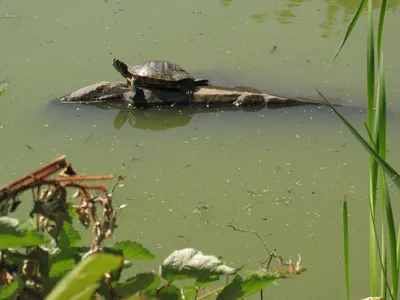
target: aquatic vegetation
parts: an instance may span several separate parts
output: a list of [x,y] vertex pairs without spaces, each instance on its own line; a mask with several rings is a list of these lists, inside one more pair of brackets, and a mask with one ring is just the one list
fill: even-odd
[[[373,297],[380,295],[384,299],[398,299],[398,288],[400,269],[400,236],[396,236],[396,229],[387,179],[388,177],[400,190],[400,175],[386,161],[386,95],[385,76],[382,43],[385,15],[387,8],[387,0],[380,1],[380,11],[377,31],[375,34],[373,10],[375,1],[369,0],[362,0],[348,28],[344,38],[334,58],[336,59],[356,25],[365,7],[368,9],[367,45],[367,101],[368,113],[367,118],[364,122],[368,137],[368,141],[361,136],[354,128],[335,108],[331,107],[351,132],[370,154],[370,173],[369,196],[370,220],[369,224],[370,234],[370,256],[369,260],[370,270],[370,293]],[[347,203],[345,199],[343,207],[344,252],[347,299],[350,299],[350,278],[349,274],[350,262],[348,227]],[[380,215],[380,224],[378,220],[379,211]],[[377,274],[380,267],[380,276]],[[377,68],[374,66],[377,61]],[[380,227],[381,232],[377,233]]]

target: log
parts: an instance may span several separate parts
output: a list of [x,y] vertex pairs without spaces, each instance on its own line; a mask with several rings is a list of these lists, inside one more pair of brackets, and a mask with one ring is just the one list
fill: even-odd
[[[125,103],[133,106],[162,105],[188,104],[187,96],[180,92],[172,90],[147,88],[137,88],[136,96],[134,98],[130,86],[124,82],[113,82],[103,81],[79,89],[60,98],[62,103],[71,103],[90,104],[98,106],[100,104],[121,104]],[[229,88],[213,86],[201,86],[195,92],[195,104],[206,106],[213,104],[240,106],[253,105],[276,106],[290,106],[310,104],[315,105],[321,105],[325,104],[322,100],[320,101],[303,98],[295,98],[272,95],[255,89],[244,87]]]

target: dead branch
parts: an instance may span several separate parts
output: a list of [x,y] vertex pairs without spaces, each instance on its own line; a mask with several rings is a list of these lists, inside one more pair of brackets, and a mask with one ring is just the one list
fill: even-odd
[[[48,164],[39,168],[0,188],[0,206],[2,214],[7,214],[10,206],[11,201],[16,202],[15,199],[18,195],[30,189],[32,192],[34,206],[30,214],[32,217],[36,216],[37,224],[37,228],[44,228],[57,240],[64,221],[69,221],[67,202],[67,193],[66,188],[70,187],[77,188],[77,192],[71,198],[80,198],[79,204],[73,205],[73,207],[77,213],[82,224],[86,228],[92,227],[93,236],[91,250],[88,254],[101,251],[101,245],[104,239],[111,237],[116,225],[116,215],[112,205],[112,195],[107,192],[107,188],[103,185],[80,184],[81,181],[90,181],[109,180],[118,177],[118,181],[123,180],[122,176],[113,175],[95,176],[89,176],[82,174],[76,174],[67,161],[65,156],[61,156]],[[92,196],[90,192],[92,190],[100,191],[96,196]],[[98,204],[102,207],[98,215]],[[58,172],[55,177],[50,178],[48,177]]]
[[9,198],[14,198],[16,194],[17,194],[31,188],[31,185],[38,180],[45,178],[57,172],[70,166],[70,165],[66,160],[66,156],[61,156],[48,164],[37,169],[31,172],[4,186],[0,187],[0,202],[5,200]]

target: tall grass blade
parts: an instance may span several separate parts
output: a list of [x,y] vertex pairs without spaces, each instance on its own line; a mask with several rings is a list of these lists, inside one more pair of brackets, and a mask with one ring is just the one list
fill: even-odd
[[336,53],[331,63],[331,64],[335,61],[341,50],[345,44],[355,26],[364,8],[367,1],[368,0],[362,0],[360,3],[358,8],[346,31],[345,36]]
[[394,219],[391,202],[386,181],[385,182],[385,192],[386,190],[385,201],[386,215],[388,230],[390,257],[391,274],[392,282],[392,290],[393,298],[397,300],[398,290],[399,275],[398,262],[397,250],[396,233]]
[[399,273],[400,271],[400,224],[398,228],[397,243],[397,269]]
[[[378,254],[381,267],[381,272],[385,274],[386,274],[386,258],[382,255],[382,251],[380,248],[376,226],[375,222],[376,220],[372,218],[372,209],[370,205],[369,204],[370,214],[371,220],[373,220],[373,229],[375,233],[377,249],[378,249]],[[383,284],[381,285],[386,287],[385,291],[390,291],[389,292],[390,296],[390,299],[395,300],[392,295],[388,281],[386,276],[383,276],[382,280]],[[385,299],[387,298],[382,298]],[[386,296],[386,292],[385,293]]]
[[[385,79],[383,57],[382,53],[378,65],[379,67],[377,96],[373,131],[374,135],[373,140],[375,149],[383,160],[386,156],[386,104]],[[381,289],[380,294],[385,300],[387,292],[385,283],[388,277],[387,268],[386,245],[385,239],[386,217],[385,213],[386,195],[387,194],[385,181],[386,181],[384,174],[381,171],[380,181],[381,203],[381,246],[381,254],[385,267],[381,269],[381,281],[380,285]],[[375,161],[375,167],[377,166]]]
[[387,7],[387,0],[382,0],[380,12],[378,27],[377,40],[377,46],[378,58],[378,62],[380,62],[381,49],[383,34],[383,27],[384,25],[385,15]]
[[386,217],[385,211],[386,193],[387,193],[386,186],[386,180],[383,172],[381,169],[380,176],[380,181],[381,203],[381,244],[382,246],[380,250],[381,255],[381,259],[383,266],[381,269],[381,275],[380,280],[381,278],[380,286],[381,290],[380,295],[385,300],[387,296],[387,290],[390,289],[389,284],[385,284],[388,280],[387,275],[387,259],[386,248],[385,235],[386,221],[385,223]]
[[[371,156],[370,161],[370,187],[369,198],[371,210],[370,228],[369,233],[370,237],[369,242],[370,253],[369,257],[370,263],[370,292],[371,296],[377,296],[378,291],[376,253],[376,248],[375,239],[376,241],[375,231],[373,227],[375,218],[377,185],[378,175],[378,168],[377,163]],[[373,0],[368,0],[368,19],[367,42],[367,97],[368,101],[367,110],[368,127],[372,129],[374,116],[375,79],[375,58],[374,47],[373,4]],[[370,140],[369,142],[372,147],[374,141],[375,142],[375,151],[379,154],[379,144],[377,140],[378,136],[377,137],[378,131],[372,130],[372,135],[375,141]]]
[[347,300],[350,300],[350,287],[349,266],[349,245],[348,224],[348,215],[347,198],[345,193],[343,204],[343,229],[344,249],[345,270],[346,290]]
[[371,129],[373,125],[373,118],[374,114],[373,112],[374,108],[375,86],[375,63],[374,40],[374,36],[373,29],[374,31],[373,22],[373,0],[368,0],[368,20],[367,43],[367,86],[368,96],[367,94],[368,100],[368,125]]
[[385,172],[397,187],[400,189],[400,175],[383,159],[376,152],[364,139],[350,123],[346,120],[328,100],[323,95],[317,88],[316,90],[318,93],[337,116],[342,120],[345,125],[349,130],[372,156],[377,161],[379,165]]
[[375,147],[375,142],[374,144],[372,134],[369,128],[366,120],[364,119],[363,118],[363,123],[367,133],[370,141],[372,141],[372,145],[371,145],[374,149]]

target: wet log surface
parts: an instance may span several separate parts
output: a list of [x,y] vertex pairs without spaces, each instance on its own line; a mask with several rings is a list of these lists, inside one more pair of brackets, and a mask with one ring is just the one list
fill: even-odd
[[[108,105],[113,104],[128,104],[131,106],[148,106],[171,105],[188,105],[188,99],[186,95],[178,91],[142,88],[137,88],[136,96],[134,98],[130,86],[123,82],[111,82],[103,81],[79,89],[60,98],[62,103],[79,103],[98,106],[103,103]],[[325,104],[322,100],[318,101],[310,99],[300,98],[295,98],[272,95],[265,92],[250,88],[244,87],[228,88],[213,86],[199,87],[194,94],[196,100],[195,104],[206,106],[212,104],[240,106],[253,105],[276,106],[315,105]]]

